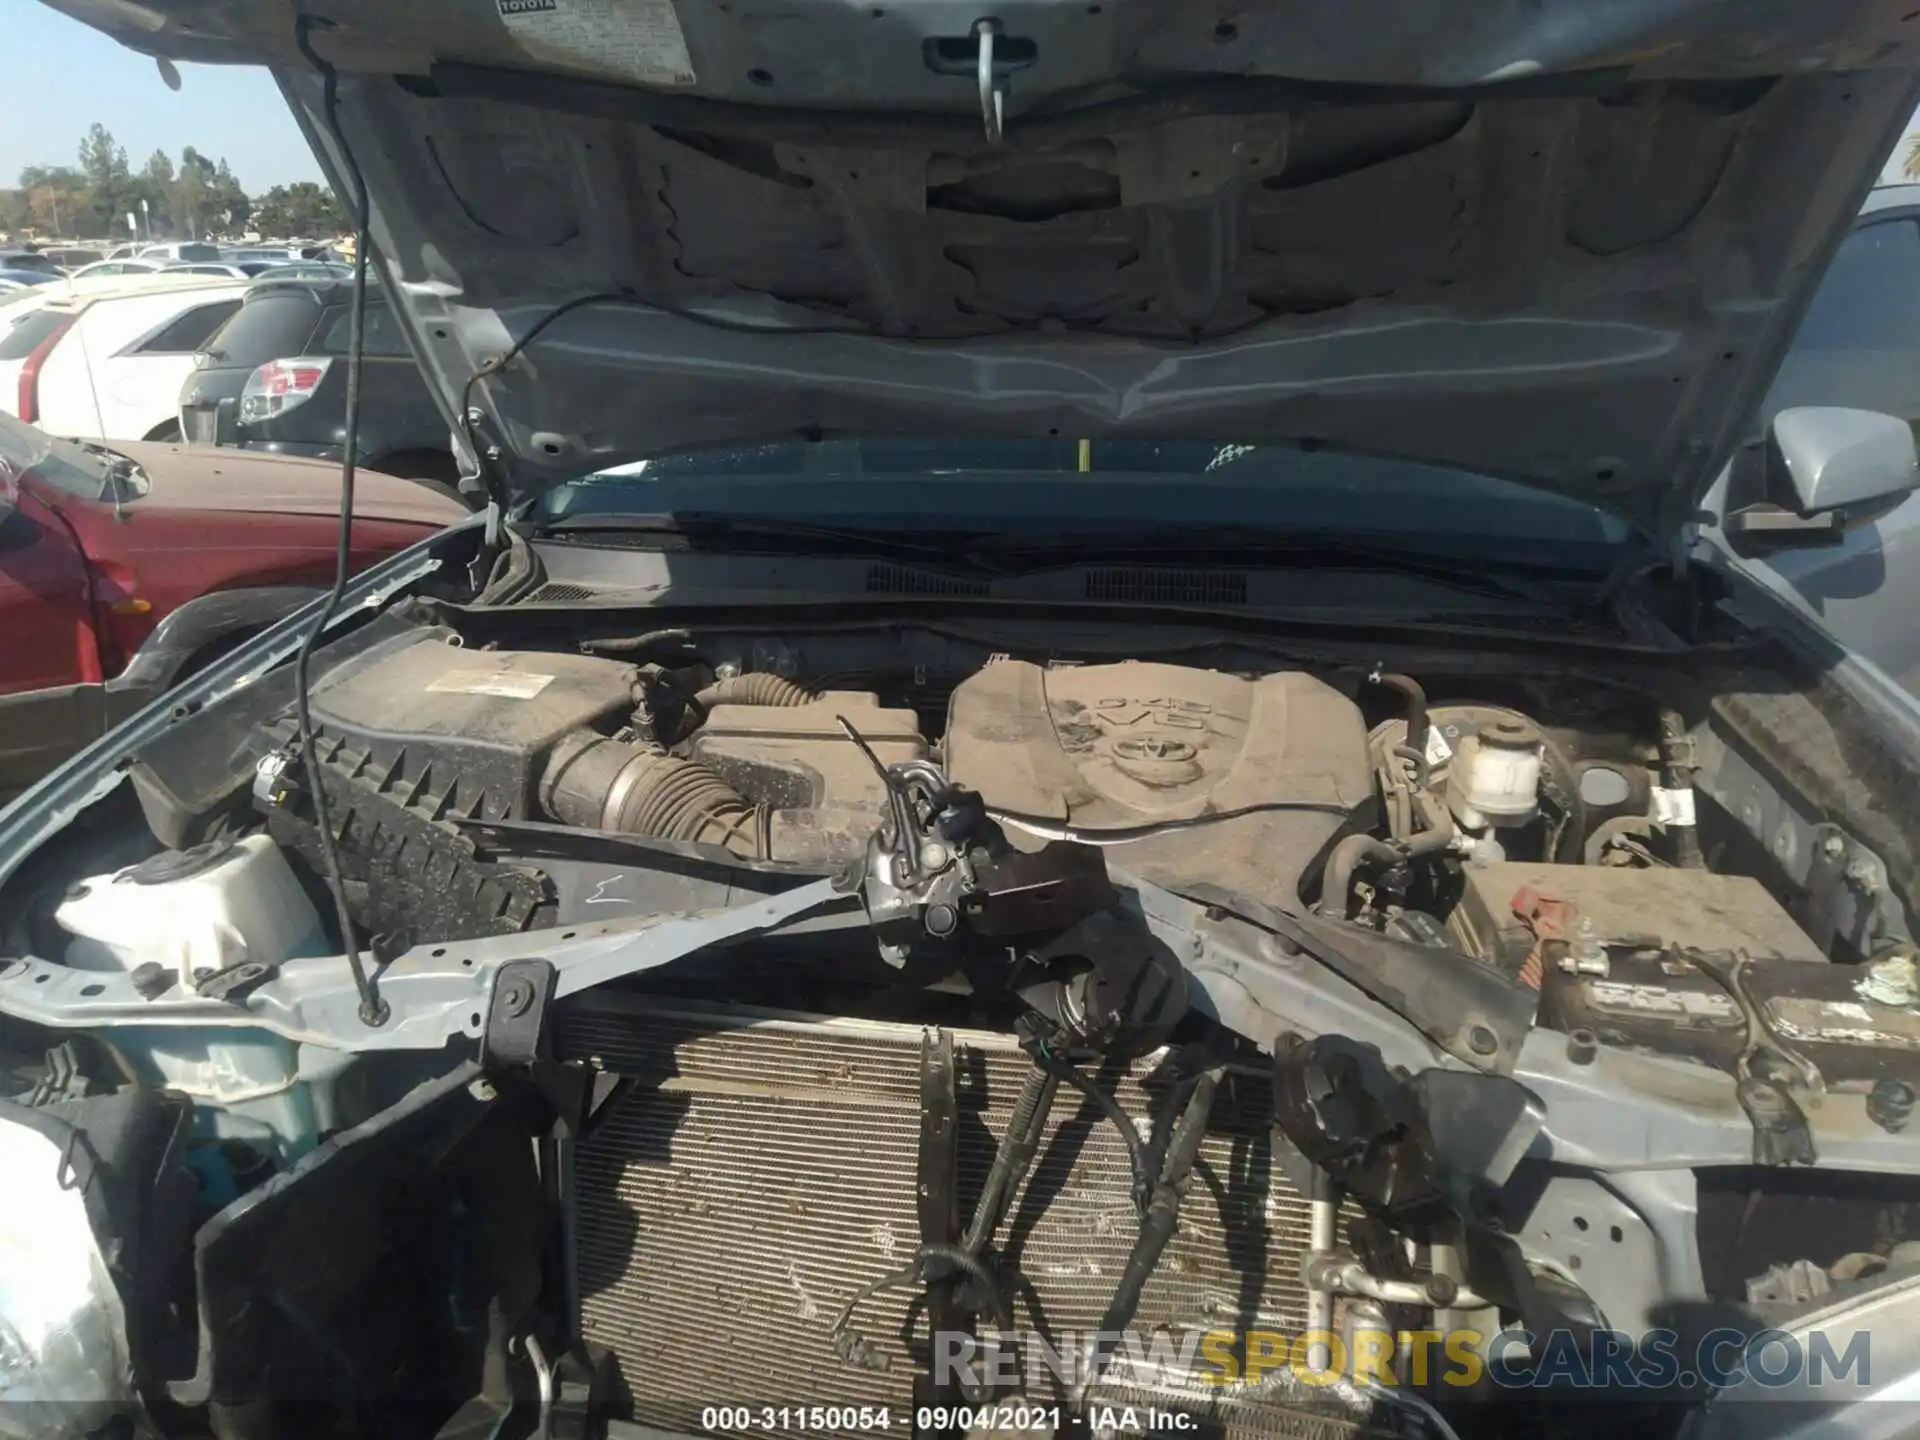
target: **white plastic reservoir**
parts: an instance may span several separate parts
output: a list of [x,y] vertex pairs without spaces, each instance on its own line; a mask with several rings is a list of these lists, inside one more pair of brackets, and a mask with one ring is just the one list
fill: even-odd
[[204,975],[250,960],[276,964],[294,956],[321,953],[325,944],[318,914],[272,839],[256,834],[243,839],[214,841],[182,851],[168,851],[115,873],[92,877],[74,886],[54,914],[57,921],[73,938],[63,959],[77,969],[129,971],[155,961],[176,974],[181,988],[189,992]]

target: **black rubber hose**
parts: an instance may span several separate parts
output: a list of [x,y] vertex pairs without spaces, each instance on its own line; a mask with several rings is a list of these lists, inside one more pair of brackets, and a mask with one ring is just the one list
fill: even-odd
[[1325,867],[1321,893],[1321,911],[1346,919],[1350,912],[1354,877],[1362,864],[1395,865],[1406,859],[1402,849],[1367,834],[1354,834],[1336,844]]
[[584,654],[636,654],[664,648],[686,650],[692,648],[692,632],[684,628],[665,628],[631,636],[590,638],[580,641],[579,648]]
[[[1676,709],[1663,706],[1660,712],[1661,737],[1660,750],[1663,788],[1671,791],[1692,793],[1693,785],[1692,769],[1684,760],[1688,747],[1686,722]],[[1666,830],[1671,842],[1674,862],[1679,868],[1696,870],[1706,868],[1696,825],[1667,825]]]
[[1059,1084],[1059,1078],[1038,1067],[1028,1072],[994,1159],[974,1212],[960,1245],[971,1254],[979,1255],[991,1241],[1036,1156]]
[[1012,1309],[994,1274],[980,1258],[958,1245],[930,1244],[921,1247],[907,1265],[863,1287],[843,1306],[828,1334],[837,1355],[846,1363],[872,1371],[886,1370],[888,1362],[875,1345],[852,1324],[859,1306],[880,1293],[910,1285],[925,1286],[929,1281],[929,1266],[936,1261],[966,1273],[974,1282],[991,1313],[999,1332],[1006,1335],[1015,1329]]
[[768,859],[767,816],[704,764],[581,731],[554,747],[539,786],[541,803],[557,819],[579,827],[719,846],[745,859]]
[[1407,729],[1405,744],[1424,756],[1428,731],[1427,698],[1423,687],[1411,676],[1393,672],[1378,672],[1368,676],[1368,682],[1394,691],[1403,697]]
[[1090,1100],[1114,1126],[1126,1147],[1133,1176],[1136,1205],[1143,1207],[1152,1182],[1147,1146],[1130,1118],[1115,1098],[1099,1088],[1098,1084],[1071,1064],[1036,1049],[1033,1053],[1034,1063],[1048,1074],[1073,1087]]
[[1391,844],[1366,835],[1351,835],[1337,844],[1329,858],[1322,882],[1321,911],[1347,919],[1351,909],[1353,877],[1359,866],[1366,863],[1397,864],[1437,854],[1450,846],[1457,833],[1451,817],[1439,800],[1426,790],[1412,792],[1412,803],[1427,827]]
[[[1114,1337],[1124,1331],[1136,1314],[1143,1293],[1176,1230],[1179,1211],[1187,1181],[1204,1141],[1221,1070],[1213,1068],[1202,1073],[1196,1080],[1169,1138],[1163,1170],[1153,1181],[1150,1196],[1133,1247],[1096,1333]],[[1097,1379],[1109,1355],[1104,1348],[1095,1353],[1078,1392],[1082,1401]]]
[[705,710],[724,704],[790,707],[808,704],[817,698],[814,692],[788,678],[768,672],[750,672],[721,679],[697,692],[693,699]]

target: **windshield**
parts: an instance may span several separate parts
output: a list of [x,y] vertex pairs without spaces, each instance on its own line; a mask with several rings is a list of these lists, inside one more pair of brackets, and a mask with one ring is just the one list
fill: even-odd
[[37,428],[0,411],[0,493],[15,480],[30,472],[40,481],[87,500],[102,500],[109,495],[113,466],[107,455],[49,436]]
[[597,473],[549,490],[534,507],[536,523],[628,514],[693,514],[853,525],[904,532],[987,532],[1044,542],[1059,535],[1163,533],[1175,544],[1182,529],[1377,538],[1435,554],[1605,571],[1633,535],[1624,520],[1590,505],[1502,479],[1408,462],[1325,450],[1196,442],[1033,440],[876,440],[780,443],[678,455]]

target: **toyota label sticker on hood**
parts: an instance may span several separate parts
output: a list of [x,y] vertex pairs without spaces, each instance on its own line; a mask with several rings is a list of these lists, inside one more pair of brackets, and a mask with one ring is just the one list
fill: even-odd
[[500,17],[518,44],[534,59],[593,71],[647,84],[692,86],[696,79],[672,0],[496,0]]

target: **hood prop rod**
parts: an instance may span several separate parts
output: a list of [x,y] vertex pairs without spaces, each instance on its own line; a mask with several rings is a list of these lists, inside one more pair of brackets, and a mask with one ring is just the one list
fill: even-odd
[[323,117],[352,188],[356,242],[350,308],[346,408],[344,422],[335,572],[331,590],[301,644],[295,660],[295,696],[300,754],[310,785],[324,876],[341,932],[341,940],[359,998],[359,1019],[369,1027],[380,1027],[389,1019],[389,1007],[379,996],[357,945],[328,800],[319,765],[309,696],[311,660],[321,638],[337,614],[352,572],[352,526],[364,342],[364,320],[369,241],[369,202],[366,184],[340,125],[337,103],[338,72],[312,49],[310,33],[314,25],[331,23],[304,13],[295,22],[296,47],[323,78]]

